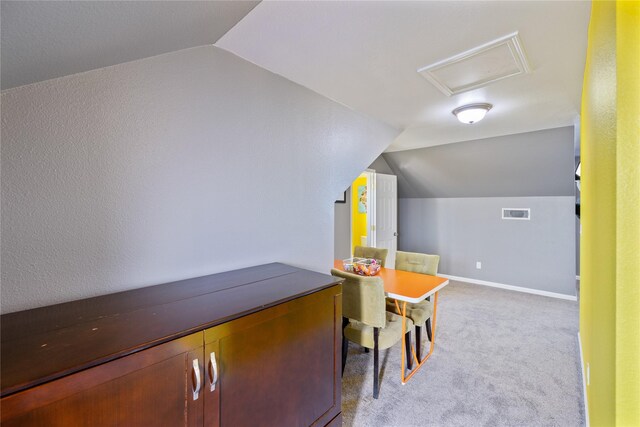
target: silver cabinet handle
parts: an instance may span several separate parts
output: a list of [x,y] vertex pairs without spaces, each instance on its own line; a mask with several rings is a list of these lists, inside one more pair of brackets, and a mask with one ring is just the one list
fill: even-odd
[[210,391],[215,391],[216,384],[218,379],[218,372],[216,360],[215,356],[215,352],[211,352],[210,355],[209,371],[210,379]]
[[198,399],[200,390],[201,388],[201,380],[199,362],[197,358],[193,360],[193,370],[195,375],[195,379],[196,383],[194,387],[193,394],[193,399],[194,401]]

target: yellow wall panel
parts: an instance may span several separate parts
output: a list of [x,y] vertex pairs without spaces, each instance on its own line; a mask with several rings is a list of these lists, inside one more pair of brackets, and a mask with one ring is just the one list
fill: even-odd
[[615,2],[596,2],[592,3],[592,14],[589,30],[589,40],[583,94],[581,125],[581,225],[581,316],[580,329],[585,365],[590,367],[590,383],[587,388],[591,424],[595,426],[614,425],[615,385],[615,282],[616,261],[615,252],[616,230],[616,145]]
[[358,189],[363,186],[367,186],[367,177],[362,175],[354,181],[351,187],[352,189],[352,232],[352,254],[355,246],[361,245],[361,236],[367,236],[367,217],[366,213],[359,212],[358,204],[359,205]]
[[595,426],[640,426],[639,408],[640,404],[640,360],[638,332],[640,328],[640,269],[640,189],[639,88],[640,24],[637,1],[594,1],[592,7],[581,116],[581,155],[582,167],[581,190],[581,274],[580,330],[585,366],[590,366],[590,381],[587,390],[590,423]]
[[640,210],[640,1],[619,1],[616,8],[617,72],[617,153],[616,220],[617,224],[616,243],[617,268],[616,273],[617,288],[616,301],[616,424],[623,426],[640,426]]

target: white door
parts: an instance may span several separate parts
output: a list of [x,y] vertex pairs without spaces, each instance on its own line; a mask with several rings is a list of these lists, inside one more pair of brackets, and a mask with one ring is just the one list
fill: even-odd
[[397,248],[397,177],[394,175],[389,175],[374,173],[375,185],[375,225],[373,228],[375,246],[379,248],[388,248],[388,254],[385,266],[394,268]]

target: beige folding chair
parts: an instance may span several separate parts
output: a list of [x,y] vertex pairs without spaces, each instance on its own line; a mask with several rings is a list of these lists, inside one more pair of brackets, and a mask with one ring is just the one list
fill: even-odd
[[[402,317],[385,309],[385,297],[383,281],[378,277],[367,277],[332,269],[331,274],[336,277],[345,279],[343,283],[342,305],[343,312],[342,372],[344,373],[348,348],[348,340],[367,348],[373,349],[374,359],[373,397],[377,399],[379,392],[379,350],[387,349],[402,339],[402,334],[407,333],[406,339],[407,349],[410,349],[412,321],[407,318],[404,332],[402,328]],[[410,351],[406,350],[407,366],[411,363]]]
[[[436,255],[398,251],[396,253],[395,269],[436,276],[440,257]],[[415,325],[416,345],[416,355],[418,360],[421,361],[421,329],[423,324],[425,324],[428,340],[432,342],[431,319],[433,312],[433,303],[429,298],[418,303],[407,303],[406,316],[412,320]],[[395,303],[392,299],[387,299],[386,305],[386,309],[391,312],[396,314],[400,314]]]

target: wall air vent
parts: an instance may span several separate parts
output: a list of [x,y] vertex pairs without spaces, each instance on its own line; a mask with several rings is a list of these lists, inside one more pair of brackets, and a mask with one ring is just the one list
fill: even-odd
[[502,219],[528,220],[530,220],[530,208],[502,208]]
[[530,72],[531,70],[517,32],[510,34],[417,70],[421,75],[448,96],[472,90],[502,79]]

